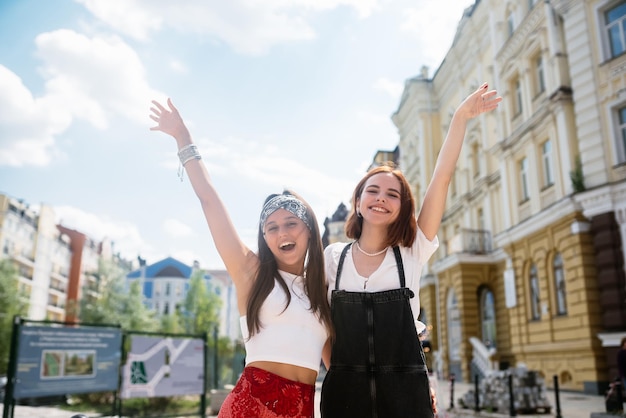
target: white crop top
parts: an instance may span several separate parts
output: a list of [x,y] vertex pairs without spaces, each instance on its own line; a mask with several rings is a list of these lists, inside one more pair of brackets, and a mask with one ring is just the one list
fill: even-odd
[[245,315],[240,317],[240,324],[246,351],[246,364],[256,361],[269,361],[290,364],[311,369],[318,372],[320,367],[322,349],[328,337],[326,328],[318,316],[310,310],[310,303],[303,290],[303,278],[283,271],[278,270],[291,292],[291,300],[289,306],[285,309],[287,298],[282,288],[276,281],[273,289],[262,305],[259,313],[261,326],[260,331],[255,333],[250,339]]

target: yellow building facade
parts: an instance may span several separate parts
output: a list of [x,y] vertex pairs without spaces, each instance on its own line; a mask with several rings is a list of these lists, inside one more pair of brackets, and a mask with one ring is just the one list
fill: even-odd
[[398,163],[412,185],[419,208],[453,112],[462,99],[486,80],[504,98],[498,110],[469,121],[465,144],[453,179],[439,236],[440,247],[423,273],[421,294],[422,316],[429,326],[433,368],[442,378],[451,374],[467,382],[490,371],[523,365],[542,374],[549,387],[556,376],[562,389],[599,393],[616,377],[615,355],[620,338],[626,335],[626,285],[624,267],[626,235],[626,36],[622,29],[626,24],[626,1],[588,0],[514,1],[480,0],[467,9],[458,25],[453,44],[432,78],[424,68],[417,77],[407,80],[400,104],[392,118],[399,131]]

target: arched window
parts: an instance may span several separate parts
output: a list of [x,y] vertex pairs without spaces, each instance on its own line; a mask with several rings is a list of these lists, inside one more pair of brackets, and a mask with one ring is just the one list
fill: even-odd
[[554,280],[556,297],[556,301],[557,315],[566,315],[567,313],[566,285],[565,281],[563,261],[560,253],[557,253],[554,258],[553,263]]
[[460,315],[455,292],[451,289],[448,294],[447,303],[448,321],[448,339],[449,355],[450,361],[460,361],[461,332]]
[[482,334],[482,342],[488,347],[496,348],[496,332],[495,309],[495,303],[493,293],[490,289],[484,288],[481,293],[480,299]]
[[531,317],[532,320],[536,320],[540,319],[540,304],[539,283],[537,269],[535,264],[532,264],[529,274],[530,301]]

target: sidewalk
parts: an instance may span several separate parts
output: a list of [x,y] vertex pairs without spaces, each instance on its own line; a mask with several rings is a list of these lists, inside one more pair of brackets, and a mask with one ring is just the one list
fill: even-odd
[[[475,416],[485,417],[490,416],[497,417],[508,416],[508,414],[491,414],[484,411],[476,415],[473,410],[460,408],[458,400],[466,393],[473,389],[473,385],[465,383],[455,382],[454,391],[454,409],[450,410],[450,382],[439,380],[436,386],[439,418],[449,418]],[[596,395],[588,395],[576,392],[560,392],[561,418],[590,418],[592,413],[605,413],[604,396]],[[55,408],[43,407],[15,406],[14,418],[71,418],[74,413]],[[554,391],[549,389],[545,392],[552,406],[550,413],[535,415],[531,414],[519,415],[520,418],[540,418],[555,417],[557,413]],[[319,400],[321,392],[321,383],[316,383],[316,406],[315,417],[320,418],[319,405]]]
[[[504,414],[493,414],[482,411],[480,414],[476,414],[472,409],[461,409],[459,403],[459,399],[466,393],[473,389],[473,384],[455,382],[454,391],[454,409],[450,410],[450,381],[439,380],[436,385],[436,389],[438,408],[438,418],[448,418],[474,416],[490,416],[497,417],[508,416],[508,412]],[[561,411],[561,418],[590,418],[592,413],[605,413],[604,396],[597,396],[587,395],[576,392],[560,392],[559,396]],[[556,408],[555,395],[553,390],[547,389],[546,394],[552,406],[552,408],[549,414],[531,414],[517,415],[521,418],[540,418],[555,417],[557,413]],[[316,384],[316,404],[315,417],[320,418],[319,405],[319,399],[321,392],[321,383]]]
[[[598,395],[589,395],[577,392],[564,392],[559,392],[560,409],[560,414],[562,418],[590,418],[592,413],[605,413],[605,401],[604,396]],[[460,408],[459,399],[466,393],[474,389],[473,384],[455,382],[454,391],[454,409],[449,412],[450,404],[450,381],[437,381],[437,393],[439,417],[452,417],[468,413],[473,414],[473,410]],[[539,417],[549,417],[557,415],[555,395],[553,389],[546,389],[546,395],[552,407],[549,414],[529,414],[520,415],[518,416],[526,418]],[[508,411],[503,414],[491,414],[484,412],[480,415],[505,416],[509,416]]]

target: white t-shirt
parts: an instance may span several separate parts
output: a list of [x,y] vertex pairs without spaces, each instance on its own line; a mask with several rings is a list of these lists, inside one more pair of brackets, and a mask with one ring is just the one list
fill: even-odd
[[[367,281],[367,288],[364,290],[365,277],[359,275],[354,264],[352,256],[352,248],[347,252],[344,262],[340,279],[339,289],[356,292],[375,292],[400,288],[400,281],[395,256],[391,246],[387,251],[384,259],[378,269],[372,273]],[[399,247],[402,257],[405,275],[405,285],[413,291],[415,295],[410,301],[411,308],[415,319],[417,332],[421,333],[425,328],[424,324],[418,320],[420,309],[419,293],[421,273],[424,265],[438,247],[440,242],[436,236],[431,242],[418,227],[417,235],[412,247]],[[328,299],[331,300],[332,292],[335,288],[338,263],[342,252],[347,243],[334,243],[325,248],[326,277],[328,288]]]
[[287,297],[281,286],[275,281],[274,288],[262,304],[259,314],[261,326],[260,331],[255,333],[250,339],[245,315],[240,317],[240,326],[244,340],[246,352],[246,364],[256,361],[270,361],[290,364],[311,369],[317,372],[320,366],[322,350],[328,337],[326,328],[318,316],[310,310],[310,302],[304,291],[302,277],[279,270],[279,274],[285,281],[291,293],[291,300],[289,306],[285,309]]

